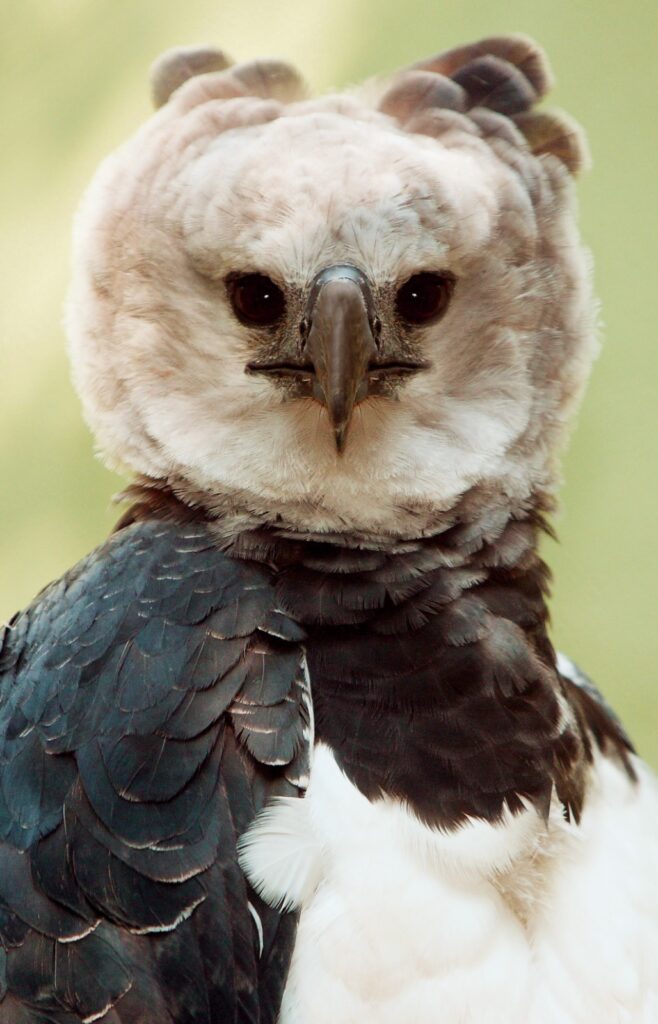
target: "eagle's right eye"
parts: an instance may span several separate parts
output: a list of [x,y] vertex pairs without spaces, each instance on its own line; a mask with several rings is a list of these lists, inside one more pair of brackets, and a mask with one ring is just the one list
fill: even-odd
[[259,273],[232,276],[227,282],[229,297],[236,316],[243,323],[250,326],[267,327],[276,325],[282,318],[285,312],[286,304],[285,297],[281,289],[267,276]]

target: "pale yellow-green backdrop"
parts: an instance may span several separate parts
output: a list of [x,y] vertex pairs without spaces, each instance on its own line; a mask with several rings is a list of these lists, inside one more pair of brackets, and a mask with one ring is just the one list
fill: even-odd
[[653,394],[658,367],[656,339],[656,170],[655,107],[658,90],[655,0],[540,0],[268,0],[21,0],[0,6],[0,481],[0,621],[104,537],[116,514],[108,500],[119,484],[96,460],[68,379],[60,312],[68,275],[70,222],[78,197],[100,158],[148,114],[147,70],[152,58],[170,45],[206,41],[221,45],[237,58],[274,55],[292,59],[317,88],[338,85],[406,63],[437,50],[489,34],[520,31],[533,35],[548,49],[559,82],[553,98],[587,126],[595,167],[579,186],[583,232],[594,253],[605,343],[565,466],[564,511],[558,522],[561,545],[547,544],[545,553],[555,572],[554,637],[593,676],[624,718],[642,753],[658,765],[655,519],[656,515],[655,439],[658,417]]

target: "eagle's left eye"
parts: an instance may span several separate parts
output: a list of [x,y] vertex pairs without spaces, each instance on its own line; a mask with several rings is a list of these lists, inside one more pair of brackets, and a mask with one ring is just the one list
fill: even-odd
[[445,311],[449,303],[455,284],[455,277],[447,272],[442,273],[422,272],[411,276],[398,290],[396,296],[396,311],[403,320],[412,325],[422,325],[438,319]]
[[285,297],[281,289],[267,276],[259,273],[232,276],[227,283],[230,300],[234,311],[238,319],[246,325],[265,327],[273,326],[281,320],[285,312],[286,304]]

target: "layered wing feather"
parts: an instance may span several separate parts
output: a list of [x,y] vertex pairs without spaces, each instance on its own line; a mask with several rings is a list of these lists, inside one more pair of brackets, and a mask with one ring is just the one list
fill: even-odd
[[309,703],[300,628],[278,611],[267,568],[223,554],[206,526],[149,521],[122,530],[36,600],[5,629],[0,648],[0,1022],[146,1021],[261,1022],[276,1020],[294,934],[295,918],[270,911],[248,888],[236,860],[236,841],[269,796],[301,793],[307,771]]

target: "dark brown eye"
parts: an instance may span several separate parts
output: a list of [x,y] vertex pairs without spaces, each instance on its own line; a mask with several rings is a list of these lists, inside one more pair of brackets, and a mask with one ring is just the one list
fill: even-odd
[[263,327],[272,326],[281,320],[285,312],[286,302],[282,290],[267,276],[257,273],[233,276],[228,282],[229,296],[235,313],[239,320],[245,324]]
[[419,325],[428,323],[437,319],[444,313],[449,303],[456,279],[449,273],[422,272],[414,275],[404,284],[399,289],[396,296],[396,309],[399,316],[409,324]]

